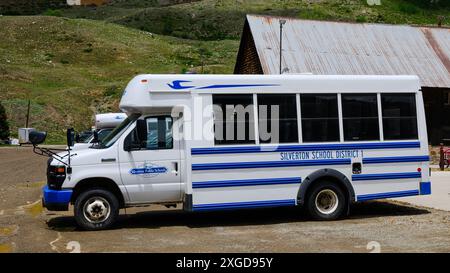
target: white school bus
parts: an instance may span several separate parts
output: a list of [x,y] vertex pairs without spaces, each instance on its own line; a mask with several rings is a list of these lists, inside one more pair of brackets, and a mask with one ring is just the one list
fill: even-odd
[[124,92],[120,104],[121,110],[127,114],[126,120],[101,142],[81,151],[67,152],[53,155],[48,162],[48,183],[43,190],[43,205],[50,210],[67,210],[72,203],[77,224],[86,229],[102,229],[113,225],[121,208],[153,204],[180,205],[187,211],[201,211],[282,206],[303,206],[315,220],[333,220],[348,215],[352,203],[375,199],[430,194],[429,159],[424,107],[418,78],[414,76],[328,76],[306,75],[140,75],[131,80]]

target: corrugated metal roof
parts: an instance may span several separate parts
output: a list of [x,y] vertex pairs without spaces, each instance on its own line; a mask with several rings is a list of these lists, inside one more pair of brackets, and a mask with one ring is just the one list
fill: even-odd
[[[298,73],[358,75],[372,74],[377,75],[418,75],[421,80],[421,85],[428,87],[450,87],[450,29],[417,27],[402,25],[366,24],[304,20],[287,18],[283,18],[287,21],[283,28],[283,68],[287,67],[290,73]],[[264,74],[279,74],[279,35],[280,29],[278,17],[248,15],[247,18]]]

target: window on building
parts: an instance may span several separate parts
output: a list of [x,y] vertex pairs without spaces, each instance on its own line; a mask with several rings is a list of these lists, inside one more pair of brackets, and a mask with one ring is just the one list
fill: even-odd
[[241,144],[255,144],[253,101],[253,94],[241,94],[237,95],[221,94],[219,95],[213,95],[214,115],[214,123],[215,145]]
[[301,94],[301,102],[302,134],[303,142],[322,142],[339,141],[339,128],[338,113],[337,94]]
[[343,121],[344,141],[380,140],[379,131],[378,106],[377,105],[377,94],[342,94],[342,105]]
[[[257,99],[258,103],[259,136],[261,143],[298,143],[298,137],[297,115],[296,102],[296,94],[268,94],[266,95],[258,95]],[[276,128],[272,128],[273,125]]]
[[383,129],[384,139],[388,140],[407,139],[418,139],[417,119],[415,98],[415,94],[381,94],[381,98],[383,122]]

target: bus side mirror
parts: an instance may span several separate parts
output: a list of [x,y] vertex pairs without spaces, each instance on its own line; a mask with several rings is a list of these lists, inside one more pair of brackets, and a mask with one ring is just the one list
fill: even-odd
[[37,145],[43,143],[45,141],[47,134],[47,132],[34,131],[30,131],[32,132],[29,132],[29,140],[33,145]]
[[67,146],[69,147],[74,146],[75,136],[74,130],[73,128],[69,128],[68,130],[67,128]]

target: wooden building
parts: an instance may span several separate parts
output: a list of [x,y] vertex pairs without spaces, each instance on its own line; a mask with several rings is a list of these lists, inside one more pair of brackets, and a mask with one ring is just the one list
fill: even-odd
[[362,75],[418,75],[420,79],[425,103],[430,144],[437,145],[443,140],[450,143],[450,28],[416,27],[404,25],[367,24],[305,20],[255,15],[248,15],[245,22],[235,68],[235,74],[280,74],[280,20],[285,20],[282,32],[282,53],[281,64],[283,73],[308,73],[320,75],[347,75],[351,74]]

